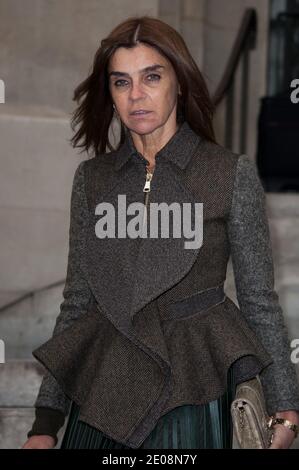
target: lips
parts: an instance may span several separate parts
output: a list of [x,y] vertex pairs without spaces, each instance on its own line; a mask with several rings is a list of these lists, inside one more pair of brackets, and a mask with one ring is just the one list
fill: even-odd
[[152,111],[142,110],[137,110],[133,112],[132,111],[131,115],[142,115],[150,113]]

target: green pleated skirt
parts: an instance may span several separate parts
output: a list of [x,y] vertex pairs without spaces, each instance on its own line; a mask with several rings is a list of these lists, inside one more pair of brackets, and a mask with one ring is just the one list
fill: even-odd
[[[230,367],[227,377],[227,388],[224,394],[214,401],[201,405],[190,404],[179,406],[171,410],[160,418],[155,427],[142,443],[140,448],[147,449],[215,449],[232,448],[232,423],[230,411],[230,405],[235,395],[236,386],[232,369]],[[78,405],[72,401],[68,420],[61,444],[61,449],[124,449],[129,447],[110,438],[101,431],[78,419],[80,409]]]

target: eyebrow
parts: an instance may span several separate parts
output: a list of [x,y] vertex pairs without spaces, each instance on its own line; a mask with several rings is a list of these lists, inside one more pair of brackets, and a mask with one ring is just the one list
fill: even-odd
[[[139,70],[139,73],[156,71],[156,70],[164,68],[165,70],[165,66],[159,64],[156,64],[149,66]],[[128,77],[130,76],[129,74],[125,72],[115,71],[111,71],[108,75],[108,77],[113,76],[124,76]]]

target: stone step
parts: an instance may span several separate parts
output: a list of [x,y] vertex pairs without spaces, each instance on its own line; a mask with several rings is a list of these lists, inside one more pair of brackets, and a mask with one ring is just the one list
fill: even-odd
[[[30,429],[35,418],[35,410],[34,405],[45,370],[42,364],[35,360],[27,360],[13,359],[1,364],[0,399],[0,449],[12,449],[21,448],[27,439],[27,433]],[[61,435],[65,428],[67,420],[58,434],[59,439],[57,447],[61,440]]]
[[25,359],[33,360],[32,351],[37,347],[49,339],[52,334],[55,324],[55,322],[60,310],[60,305],[63,300],[62,293],[65,281],[64,280],[59,284],[47,289],[42,290],[16,304],[13,304],[8,308],[0,312],[0,337],[4,342],[5,355],[6,361],[12,359]]
[[33,407],[36,399],[45,369],[42,364],[35,360],[10,360],[0,365],[1,376],[0,387],[0,406],[5,407]]
[[[35,409],[32,407],[0,407],[0,449],[20,449],[28,439],[27,434],[31,428],[35,417]],[[59,448],[60,446],[67,422],[67,419],[62,427],[57,434],[58,442],[55,448]]]

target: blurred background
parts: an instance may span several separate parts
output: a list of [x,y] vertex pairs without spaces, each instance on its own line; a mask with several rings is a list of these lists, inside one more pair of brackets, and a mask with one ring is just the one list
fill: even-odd
[[[62,298],[67,262],[70,196],[73,176],[78,163],[88,156],[72,148],[68,141],[72,136],[69,120],[76,103],[72,102],[73,90],[90,72],[94,55],[102,39],[120,22],[129,16],[148,14],[166,21],[181,33],[205,78],[217,109],[214,123],[218,142],[236,152],[245,153],[255,161],[266,192],[275,267],[275,284],[290,333],[290,341],[299,337],[299,105],[291,102],[291,81],[299,78],[299,0],[138,0],[0,0],[0,78],[5,86],[5,102],[0,103],[0,225],[0,333],[2,356],[0,368],[0,448],[17,448],[23,444],[34,418],[34,403],[43,374],[42,366],[33,358],[31,351],[51,336]],[[231,263],[229,263],[226,291],[237,303]],[[299,448],[299,438],[292,447]]]

